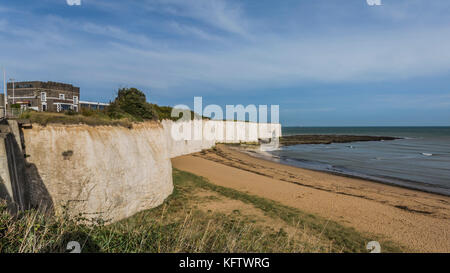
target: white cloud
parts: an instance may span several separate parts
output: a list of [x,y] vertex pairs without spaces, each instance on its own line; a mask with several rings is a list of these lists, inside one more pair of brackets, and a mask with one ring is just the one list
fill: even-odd
[[72,6],[81,6],[81,0],[66,0],[67,4],[67,5]]
[[124,42],[130,43],[135,45],[139,45],[150,46],[155,42],[145,35],[139,34],[134,34],[117,27],[109,25],[102,25],[91,23],[83,23],[81,30],[89,33],[94,34],[105,36],[116,39],[121,40]]
[[73,5],[80,6],[81,4],[81,0],[66,0],[67,4],[70,6],[75,6]]
[[[236,2],[224,0],[195,0],[191,1],[185,0],[143,0],[135,1],[129,0],[125,2],[119,1],[101,0],[97,0],[88,4],[98,8],[105,12],[109,12],[115,14],[120,13],[122,14],[135,12],[136,10],[172,16],[176,18],[181,18],[190,19],[209,27],[229,33],[244,36],[248,33],[249,22],[241,6]],[[137,18],[143,20],[146,18]]]
[[224,39],[219,36],[211,34],[197,27],[188,25],[184,25],[174,21],[168,23],[170,27],[175,33],[186,36],[194,36],[195,38],[199,38],[204,40],[215,41],[224,41]]
[[[450,73],[450,28],[444,27],[382,31],[362,31],[353,34],[340,30],[339,35],[327,36],[321,34],[302,37],[285,34],[272,34],[259,30],[249,31],[240,8],[219,0],[203,1],[159,0],[146,7],[167,8],[166,12],[195,19],[233,33],[243,33],[254,36],[251,40],[239,36],[231,38],[212,34],[202,26],[185,24],[175,21],[164,21],[166,28],[179,35],[170,42],[143,32],[133,32],[116,25],[87,22],[75,25],[71,21],[57,17],[39,17],[39,24],[22,27],[8,24],[5,20],[0,21],[0,37],[9,42],[0,44],[0,50],[10,53],[2,60],[15,66],[16,70],[29,75],[50,75],[54,77],[69,77],[81,79],[93,78],[95,82],[108,84],[114,88],[116,84],[134,84],[155,88],[161,92],[168,89],[177,90],[193,89],[208,85],[231,91],[272,87],[273,88],[310,82],[374,82],[434,75],[444,75]],[[183,39],[188,34],[202,39],[201,43],[187,45]],[[94,39],[85,33],[101,36]],[[27,66],[23,65],[22,60],[27,60]],[[42,71],[43,64],[46,72]]]
[[240,6],[233,4],[229,1],[221,0],[198,0],[194,1],[176,0],[159,0],[157,1],[147,1],[148,8],[155,10],[159,10],[173,15],[191,18],[202,22],[227,32],[244,35],[246,32],[246,21],[242,15],[243,12]]

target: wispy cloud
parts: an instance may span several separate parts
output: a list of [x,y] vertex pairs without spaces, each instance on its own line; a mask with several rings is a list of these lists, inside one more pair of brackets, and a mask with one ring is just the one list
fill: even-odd
[[[94,59],[83,58],[83,62],[98,62],[109,64],[105,70],[96,72],[122,82],[125,78],[122,69],[118,72],[117,65],[111,64],[111,60],[130,67],[130,73],[142,77],[139,82],[150,87],[177,87],[193,84],[212,83],[234,88],[238,86],[271,86],[275,87],[285,84],[294,84],[307,81],[338,82],[372,82],[449,73],[450,66],[450,29],[445,27],[431,31],[424,29],[417,29],[405,32],[363,33],[341,36],[298,38],[274,38],[273,36],[259,35],[257,40],[236,42],[234,46],[221,46],[216,43],[206,51],[203,47],[183,47],[168,45],[162,40],[155,40],[144,34],[135,34],[119,26],[103,25],[88,22],[75,25],[70,21],[55,17],[42,18],[40,25],[26,28],[10,25],[3,28],[3,33],[28,40],[35,47],[43,49],[53,44],[66,45],[68,50],[60,53],[65,56],[57,56],[58,52],[51,53],[55,57],[46,61],[49,70],[61,59],[65,60],[67,66],[77,68],[80,56],[89,56],[101,49],[103,53]],[[220,40],[215,36],[209,35],[198,28],[189,28],[176,23],[170,23],[170,27],[196,35],[208,40]],[[103,36],[103,45],[95,45],[91,38],[82,36],[80,32]],[[30,54],[27,59],[36,59],[36,55]],[[109,49],[105,49],[105,45],[112,45]],[[22,56],[28,52],[20,52]],[[4,19],[1,24],[7,24]],[[161,83],[155,86],[155,82]]]
[[386,94],[384,95],[380,95],[375,97],[374,102],[378,105],[384,105],[384,107],[400,109],[408,109],[421,110],[426,109],[430,110],[443,109],[450,109],[450,94],[402,94],[404,95],[396,94]]
[[108,25],[100,25],[93,23],[85,23],[81,25],[81,30],[88,33],[99,35],[115,40],[119,40],[126,43],[136,45],[150,46],[154,44],[154,41],[147,36],[142,34],[134,34],[119,27]]
[[230,1],[220,0],[198,0],[194,1],[174,0],[160,0],[156,1],[145,1],[146,8],[152,11],[164,12],[176,16],[190,18],[201,22],[227,32],[243,35],[246,33],[246,21],[243,16],[243,12],[240,6],[234,2],[233,5]]
[[[224,93],[240,95],[259,89],[280,89],[294,86],[339,84],[344,85],[384,83],[403,80],[407,89],[408,81],[423,77],[443,78],[450,73],[450,18],[441,12],[450,10],[449,1],[434,1],[427,6],[428,1],[385,1],[384,6],[378,9],[348,2],[330,5],[329,1],[299,2],[292,8],[281,3],[228,1],[222,0],[131,0],[127,1],[85,0],[80,8],[58,5],[58,9],[45,9],[44,3],[55,4],[56,0],[49,0],[19,10],[27,15],[25,20],[13,12],[5,12],[0,22],[0,52],[8,52],[1,59],[18,78],[77,81],[94,91],[105,94],[120,85],[138,85],[159,96],[180,96],[184,94],[207,93],[212,96]],[[309,107],[309,112],[329,112],[336,107],[317,103]],[[302,99],[301,94],[293,91],[286,96],[293,101]],[[0,12],[15,6],[13,0],[8,6],[0,5]],[[438,104],[437,100],[429,99],[429,105]],[[441,99],[441,108],[446,108],[446,100]],[[377,98],[376,103],[386,103]]]
[[173,21],[172,21],[168,23],[175,33],[185,36],[194,36],[195,38],[199,38],[204,40],[215,41],[225,41],[224,38],[220,37],[220,36],[209,33],[205,31],[200,28],[190,25],[181,24],[177,22]]

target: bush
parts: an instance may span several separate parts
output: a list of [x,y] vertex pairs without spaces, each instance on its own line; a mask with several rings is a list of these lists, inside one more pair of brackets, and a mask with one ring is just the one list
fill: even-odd
[[155,110],[153,105],[147,102],[145,94],[141,91],[135,88],[121,88],[118,92],[116,99],[106,108],[107,115],[114,119],[126,118],[130,116],[139,121],[146,120],[155,120],[159,118]]
[[85,116],[86,117],[96,116],[100,111],[96,110],[94,110],[86,108],[81,108],[81,115]]
[[[164,119],[176,121],[177,120],[181,117],[181,113],[179,117],[171,117],[173,108],[169,106],[159,106],[155,104],[153,105],[154,109],[154,110],[157,114],[160,120],[164,120]],[[191,115],[190,119],[198,119],[202,118],[204,119],[208,119],[210,118],[202,117],[193,111],[190,111]]]
[[71,116],[78,115],[78,112],[75,111],[71,109],[66,111],[65,110],[64,114],[67,115]]
[[126,119],[120,119],[114,120],[102,112],[96,111],[91,115],[86,116],[82,114],[73,115],[58,113],[46,112],[26,111],[20,115],[20,119],[28,119],[32,123],[39,124],[45,126],[48,124],[85,124],[93,126],[109,125],[112,126],[122,126],[128,128],[132,128],[132,124],[133,120]]

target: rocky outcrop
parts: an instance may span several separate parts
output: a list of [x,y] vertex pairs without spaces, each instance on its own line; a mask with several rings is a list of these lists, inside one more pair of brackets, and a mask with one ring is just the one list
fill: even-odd
[[372,141],[376,141],[395,140],[400,138],[385,136],[375,136],[353,135],[292,135],[288,136],[284,136],[280,138],[280,146],[289,146],[303,144],[321,144],[342,143],[359,142]]

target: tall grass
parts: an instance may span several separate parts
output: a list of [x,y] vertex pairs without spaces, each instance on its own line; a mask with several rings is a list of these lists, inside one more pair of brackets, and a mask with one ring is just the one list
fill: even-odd
[[[74,241],[79,242],[83,252],[129,252],[133,253],[144,252],[160,253],[183,252],[295,252],[365,252],[364,246],[370,239],[351,229],[342,227],[335,223],[305,214],[270,201],[214,185],[199,177],[185,172],[174,170],[174,192],[160,207],[140,212],[133,216],[113,224],[106,225],[100,221],[87,222],[81,217],[70,218],[66,212],[58,216],[45,214],[33,209],[14,216],[10,214],[4,202],[0,204],[0,252],[36,253],[41,252],[66,252],[67,242]],[[268,216],[285,223],[284,228],[290,227],[288,232],[283,228],[275,228],[256,222],[237,213],[220,213],[201,210],[197,207],[202,205],[195,194],[202,190],[208,190],[224,197],[243,201],[263,211]],[[383,251],[400,251],[398,247],[385,244]]]
[[60,113],[44,112],[28,111],[21,114],[19,118],[28,120],[32,123],[39,124],[45,126],[52,123],[61,124],[84,124],[94,126],[106,125],[113,126],[121,126],[131,128],[134,120],[130,118],[116,119],[112,119],[102,112],[101,111],[85,110],[78,114],[68,114]]
[[276,232],[259,227],[254,224],[230,218],[224,215],[217,214],[212,216],[198,211],[191,211],[185,214],[184,218],[177,220],[166,218],[162,213],[160,218],[146,221],[145,225],[129,225],[125,224],[108,226],[79,224],[74,221],[57,217],[45,216],[36,211],[28,211],[15,218],[5,211],[2,206],[0,225],[0,253],[11,253],[66,252],[66,246],[71,241],[79,242],[84,252],[150,252],[154,253],[191,252],[302,252],[309,251],[321,252],[330,250],[322,246],[318,248],[314,243],[298,239],[302,237],[302,233],[294,234],[288,234],[280,230]]

